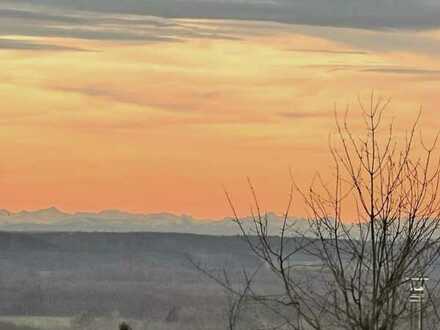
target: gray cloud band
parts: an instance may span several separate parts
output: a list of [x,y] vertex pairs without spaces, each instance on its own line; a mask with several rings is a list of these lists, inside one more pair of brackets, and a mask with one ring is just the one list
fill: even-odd
[[[295,52],[315,52],[339,54],[362,54],[369,52],[409,49],[413,52],[430,53],[440,53],[440,46],[437,40],[427,36],[418,35],[412,31],[386,28],[395,27],[420,29],[437,27],[440,23],[440,5],[423,0],[419,1],[399,0],[366,1],[356,0],[335,0],[331,2],[320,0],[301,1],[297,0],[156,0],[90,0],[86,1],[48,0],[31,1],[30,0],[0,2],[0,36],[17,35],[44,37],[59,37],[141,43],[181,42],[189,38],[199,38],[233,40],[244,38],[249,35],[265,34],[271,31],[293,31],[349,45],[354,51],[331,49],[301,49],[294,45],[286,45],[286,49]],[[45,44],[31,43],[16,40],[0,43],[0,49],[55,50],[81,50]],[[178,19],[176,17],[195,18],[213,18],[236,19],[228,21],[206,21],[197,23]],[[243,21],[246,19],[281,22],[297,23],[303,25],[270,23],[261,24],[257,22]],[[339,26],[354,27],[363,27],[363,29],[340,29]]]
[[[11,8],[1,4],[0,9],[0,36],[19,35],[41,37],[59,37],[95,40],[107,40],[127,42],[142,42],[146,43],[165,42],[178,42],[188,38],[233,39],[238,39],[234,36],[220,31],[214,28],[204,28],[196,26],[188,26],[179,23],[175,20],[156,17],[136,15],[71,11],[63,12],[59,10],[43,8],[34,6],[17,8]],[[60,47],[35,43],[21,43],[17,40],[11,41],[4,40],[0,45],[1,49],[26,49],[31,50],[56,48]]]
[[[407,29],[428,29],[440,27],[440,6],[436,1],[428,0],[382,0],[378,1],[352,0],[309,0],[305,1],[299,0],[86,0],[38,0],[21,0],[21,4],[33,5],[37,3],[51,8],[124,14],[135,14],[156,16],[172,18],[208,18],[246,20],[256,20],[308,25],[361,28],[366,29],[402,28]],[[57,17],[47,17],[52,20]]]
[[33,42],[23,40],[5,39],[0,39],[0,49],[13,50],[29,50],[36,51],[40,50],[57,51],[87,51],[87,50],[79,48],[59,46],[60,45],[55,45],[43,43]]

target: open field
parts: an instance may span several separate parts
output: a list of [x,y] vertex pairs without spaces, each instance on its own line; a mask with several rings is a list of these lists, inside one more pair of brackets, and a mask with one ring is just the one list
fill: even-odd
[[53,330],[70,329],[71,325],[71,317],[57,317],[51,316],[53,317],[23,316],[0,316],[0,323],[11,323],[19,327],[43,328],[49,330]]

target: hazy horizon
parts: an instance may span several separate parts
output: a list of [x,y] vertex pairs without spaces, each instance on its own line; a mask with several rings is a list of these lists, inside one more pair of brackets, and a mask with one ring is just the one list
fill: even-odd
[[[187,234],[236,236],[241,233],[239,226],[233,221],[232,217],[218,218],[199,218],[184,214],[176,214],[164,212],[160,213],[132,213],[114,209],[97,212],[75,212],[69,213],[51,206],[51,208],[28,211],[11,212],[0,208],[0,231],[7,232],[98,232],[109,233],[140,232],[163,233],[183,233]],[[264,214],[269,221],[269,230],[274,235],[279,235],[281,223],[284,219],[283,215],[268,212]],[[291,216],[287,219],[291,223],[296,222],[295,229],[304,233],[309,229],[308,222],[304,219]],[[244,216],[240,218],[245,227],[251,229],[252,225],[251,216]]]

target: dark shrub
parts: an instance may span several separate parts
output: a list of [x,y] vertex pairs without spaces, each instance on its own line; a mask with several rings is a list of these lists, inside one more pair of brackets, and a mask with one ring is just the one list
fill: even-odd
[[119,330],[132,330],[132,329],[128,323],[124,322],[122,322],[119,326]]

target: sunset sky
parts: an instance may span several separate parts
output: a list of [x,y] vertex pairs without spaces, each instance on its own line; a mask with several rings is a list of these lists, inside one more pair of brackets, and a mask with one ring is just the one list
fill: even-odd
[[[334,130],[333,108],[343,111],[349,105],[353,127],[360,127],[357,98],[368,100],[371,91],[392,99],[388,117],[395,118],[398,127],[407,127],[423,107],[422,132],[428,138],[435,134],[440,125],[440,5],[437,1],[293,0],[92,0],[86,1],[0,1],[0,126],[0,185],[1,207],[12,210],[33,209],[55,206],[67,211],[93,211],[116,208],[136,212],[171,212],[205,218],[216,218],[231,215],[222,190],[225,186],[243,214],[247,212],[250,200],[246,177],[252,178],[265,209],[280,213],[286,204],[290,184],[289,167],[300,185],[306,185],[317,171],[327,174],[332,171],[327,139]],[[303,214],[300,206],[292,213]]]

